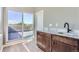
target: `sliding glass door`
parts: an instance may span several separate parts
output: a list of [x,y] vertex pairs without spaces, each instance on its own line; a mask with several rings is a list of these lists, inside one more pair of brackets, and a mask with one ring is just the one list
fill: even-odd
[[8,40],[13,40],[22,39],[26,39],[30,37],[33,37],[33,14],[31,13],[24,13],[10,10],[8,10]]
[[29,13],[23,13],[23,38],[25,39],[31,37],[29,38],[33,37],[33,14]]
[[8,13],[8,38],[9,40],[20,39],[22,38],[22,13],[14,11],[9,10]]

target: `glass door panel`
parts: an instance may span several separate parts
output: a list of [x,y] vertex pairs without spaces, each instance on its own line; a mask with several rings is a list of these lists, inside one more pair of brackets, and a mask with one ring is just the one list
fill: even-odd
[[29,38],[33,37],[33,14],[31,13],[23,13],[23,39]]
[[8,10],[8,40],[21,39],[22,37],[22,13],[21,12],[11,11],[13,10]]

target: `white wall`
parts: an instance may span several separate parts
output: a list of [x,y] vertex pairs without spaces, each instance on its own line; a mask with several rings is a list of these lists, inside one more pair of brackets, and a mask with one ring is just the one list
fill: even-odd
[[36,29],[39,30],[43,30],[43,10],[41,10],[35,13],[36,25]]
[[55,24],[58,23],[58,27],[61,28],[65,27],[64,26],[65,21],[66,22],[70,22],[69,23],[72,29],[72,27],[75,29],[79,29],[78,25],[79,27],[79,8],[77,7],[39,7],[35,9],[35,11],[44,10],[44,27],[48,27],[48,24],[53,24],[52,28],[53,27],[55,27]]
[[3,10],[3,43],[6,44],[4,43],[8,42],[8,26],[7,28],[8,24],[8,20],[7,22],[8,18],[8,14],[7,16],[8,12],[7,14],[7,8],[4,7]]
[[2,27],[3,21],[3,13],[2,15],[3,11],[3,9],[4,8],[0,7],[0,52],[3,46],[3,25]]

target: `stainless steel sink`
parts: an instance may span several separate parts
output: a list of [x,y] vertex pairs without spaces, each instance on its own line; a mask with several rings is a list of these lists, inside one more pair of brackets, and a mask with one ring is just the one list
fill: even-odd
[[63,32],[58,32],[58,34],[66,35],[71,36],[77,36],[77,34],[76,33],[72,33],[71,31],[71,33]]

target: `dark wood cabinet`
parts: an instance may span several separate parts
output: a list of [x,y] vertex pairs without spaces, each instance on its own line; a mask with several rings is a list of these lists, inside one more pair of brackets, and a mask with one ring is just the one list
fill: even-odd
[[58,52],[77,52],[78,50],[77,46],[78,47],[77,43],[78,45],[78,41],[76,40],[70,39],[72,38],[63,37],[55,35],[52,35],[52,41],[51,39],[52,43],[51,47],[52,46],[51,48],[53,53],[53,51]]
[[51,46],[52,50],[52,52],[77,52],[77,47],[76,46],[72,46],[59,41],[54,40],[52,44],[52,48]]
[[68,37],[62,36],[57,35],[48,33],[38,31],[37,34],[37,43],[38,47],[42,49],[43,51],[50,52],[50,51],[53,52],[78,52],[79,50],[79,40],[77,39],[72,38]]
[[51,35],[48,33],[41,32],[37,32],[37,44],[39,47],[40,48],[45,51],[50,52],[51,50]]
[[54,40],[52,43],[52,52],[59,52],[64,51],[64,47],[65,45],[61,42]]

